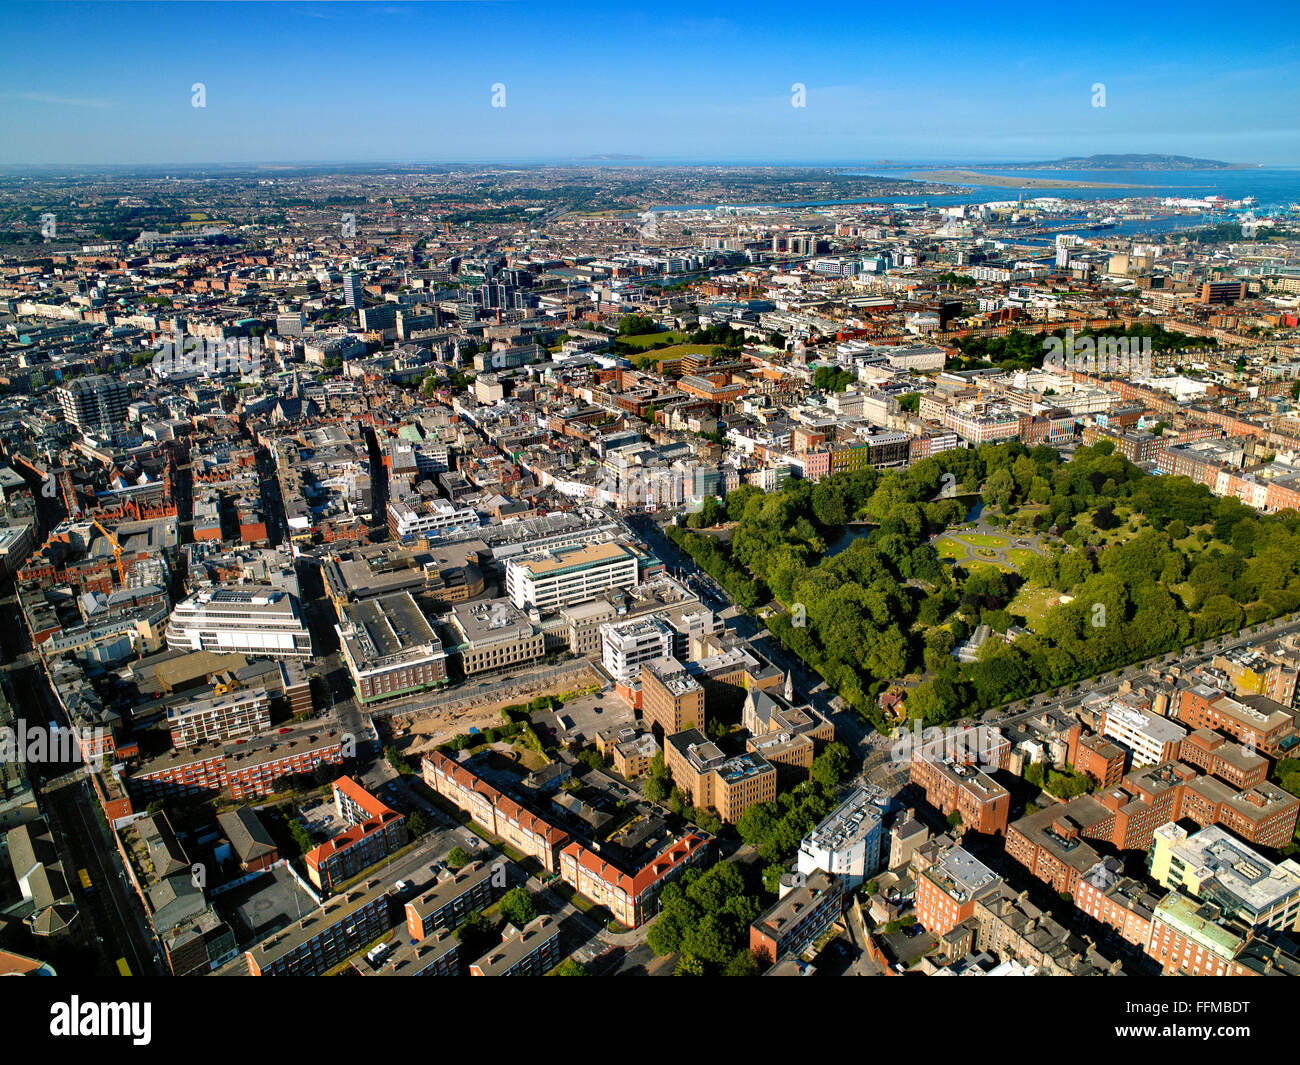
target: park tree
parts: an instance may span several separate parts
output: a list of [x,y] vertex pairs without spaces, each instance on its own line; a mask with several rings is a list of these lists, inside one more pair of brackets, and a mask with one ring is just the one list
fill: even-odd
[[983,493],[985,501],[991,505],[999,507],[1003,512],[1008,512],[1015,498],[1017,490],[1015,481],[1010,471],[1004,468],[992,474],[986,482]]
[[538,912],[532,896],[522,887],[517,886],[506,893],[500,901],[499,906],[500,912],[512,925],[521,928],[535,918]]

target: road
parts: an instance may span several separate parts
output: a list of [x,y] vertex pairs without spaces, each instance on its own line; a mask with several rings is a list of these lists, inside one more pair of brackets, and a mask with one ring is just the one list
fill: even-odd
[[1118,675],[1101,684],[1100,678],[1089,679],[1055,692],[1044,693],[989,710],[982,716],[985,723],[1001,725],[1018,723],[1036,716],[1054,704],[1068,710],[1079,706],[1085,697],[1098,693],[1114,694],[1125,681],[1131,681],[1154,667],[1176,665],[1186,672],[1206,663],[1222,651],[1240,648],[1300,631],[1300,614],[1292,614],[1276,620],[1245,628],[1234,637],[1227,636],[1205,641],[1197,647],[1185,648],[1181,651],[1157,656],[1121,669]]
[[637,534],[644,538],[648,546],[688,583],[736,634],[748,640],[777,667],[793,674],[796,690],[834,724],[837,738],[854,749],[861,750],[875,733],[871,725],[851,707],[840,707],[834,691],[828,687],[822,677],[771,635],[757,619],[737,609],[716,582],[663,534],[659,522],[671,519],[673,511],[657,513],[653,518],[636,516],[629,519],[629,523]]
[[[73,935],[81,939],[98,958],[103,975],[116,974],[115,959],[124,956],[137,976],[164,973],[160,949],[150,927],[141,901],[128,881],[124,865],[111,836],[82,762],[51,761],[27,764],[37,795],[38,805],[50,825],[57,850],[81,913],[73,927]],[[4,668],[12,691],[23,693],[13,707],[29,728],[46,728],[51,720],[63,728],[69,724],[35,655],[22,653]],[[94,889],[88,896],[81,888],[76,872],[85,867]],[[6,632],[7,640],[15,639],[12,626]]]

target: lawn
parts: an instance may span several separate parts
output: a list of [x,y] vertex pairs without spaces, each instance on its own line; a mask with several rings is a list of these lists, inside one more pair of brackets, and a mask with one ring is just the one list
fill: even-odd
[[993,534],[973,533],[958,534],[958,538],[976,547],[999,549],[1009,547],[1011,540],[1007,537]]
[[966,566],[981,565],[993,566],[1004,572],[1015,572],[1039,552],[1033,548],[1011,548],[1014,537],[993,534],[970,532],[950,532],[940,537],[932,543],[941,560],[951,560]]
[[617,337],[617,342],[625,346],[642,350],[654,344],[665,342],[676,346],[686,339],[686,334],[675,331],[660,331],[636,335],[621,335]]
[[935,551],[941,559],[959,559],[967,557],[969,552],[964,545],[960,544],[950,537],[944,535],[934,542]]
[[710,354],[716,345],[688,343],[680,343],[660,349],[648,351],[641,358],[670,359],[683,357],[689,354]]
[[1025,617],[1027,628],[1036,629],[1042,622],[1051,602],[1060,595],[1055,590],[1042,587],[1026,582],[1007,608],[1007,612],[1013,616]]

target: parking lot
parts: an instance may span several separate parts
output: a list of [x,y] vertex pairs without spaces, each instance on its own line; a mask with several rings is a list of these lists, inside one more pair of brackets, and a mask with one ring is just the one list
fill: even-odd
[[300,919],[316,909],[316,903],[294,880],[286,869],[277,867],[252,881],[218,897],[215,903],[219,913],[230,923],[241,949]]
[[344,830],[348,826],[339,816],[331,800],[312,806],[300,809],[300,817],[307,829],[313,833],[325,836],[332,836]]
[[573,732],[579,732],[588,741],[592,741],[597,733],[611,727],[635,724],[635,713],[617,694],[611,687],[604,691],[577,698],[566,703],[560,711],[555,712],[554,725],[557,736],[564,734],[557,718],[562,715],[573,722]]

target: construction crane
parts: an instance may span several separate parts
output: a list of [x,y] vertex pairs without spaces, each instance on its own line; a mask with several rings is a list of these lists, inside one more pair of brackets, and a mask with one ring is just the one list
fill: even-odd
[[125,552],[116,539],[97,519],[92,517],[93,524],[109,542],[113,551],[119,579],[119,586],[126,587],[126,568],[123,559]]

